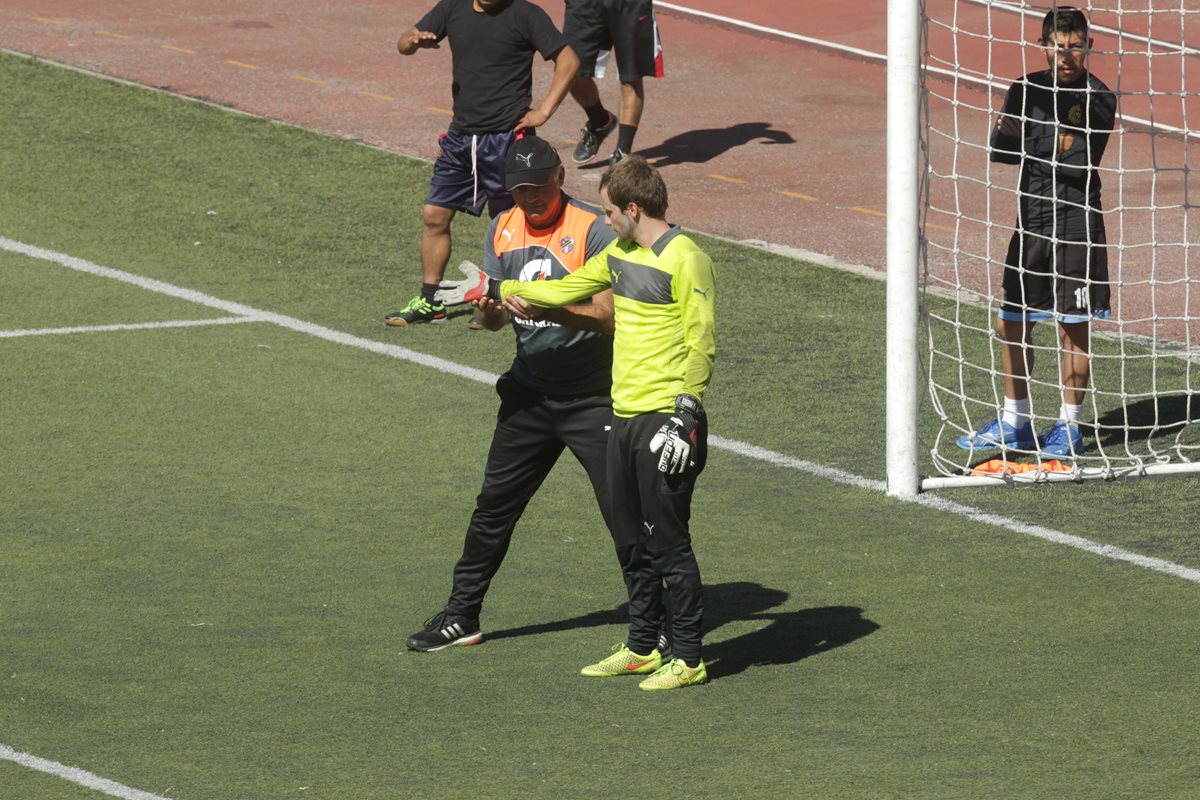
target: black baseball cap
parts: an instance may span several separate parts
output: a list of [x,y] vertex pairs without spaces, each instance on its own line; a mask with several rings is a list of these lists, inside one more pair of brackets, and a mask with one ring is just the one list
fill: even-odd
[[550,182],[561,166],[561,160],[556,150],[547,140],[531,135],[526,135],[510,145],[506,163],[506,187],[509,191],[520,186],[543,186]]

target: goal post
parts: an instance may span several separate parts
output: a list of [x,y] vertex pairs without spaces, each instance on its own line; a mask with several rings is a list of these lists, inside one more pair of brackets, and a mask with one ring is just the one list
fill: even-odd
[[890,0],[888,7],[887,138],[886,206],[887,226],[886,438],[887,492],[894,496],[913,496],[919,491],[918,418],[920,387],[918,353],[919,298],[918,293],[919,240],[919,170],[920,124],[918,105],[920,93],[919,28],[921,16],[919,0]]
[[[1200,8],[1191,0],[1083,0],[1073,3],[978,0],[888,0],[886,461],[888,494],[907,496],[931,489],[1200,473],[1200,178],[1200,51],[1187,44],[1200,40]],[[1104,151],[1087,179],[1103,183],[1100,217],[1107,232],[1107,245],[1085,244],[1102,249],[1107,261],[1112,315],[1083,325],[1089,375],[1081,409],[1066,404],[1076,395],[1063,392],[1064,347],[1076,351],[1080,317],[1060,318],[1057,304],[1019,345],[1020,358],[1031,360],[1026,407],[1005,406],[1005,347],[995,320],[1002,301],[1027,313],[1040,310],[1003,296],[1001,285],[1021,203],[1031,195],[1018,181],[1030,152],[1016,166],[991,157],[991,135],[1009,87],[1024,76],[1048,70],[1047,54],[1039,43],[1046,12],[1069,7],[1084,12],[1093,44],[1086,66],[1116,95],[1118,115]],[[997,418],[1026,420],[1034,432],[1049,430],[1068,409],[1084,434],[1082,450],[1055,458],[1039,437],[1007,447],[964,449],[957,445]],[[1042,122],[1023,109],[1016,113],[1025,130],[1092,134],[1090,108],[1080,117],[1077,82],[1061,87],[1056,77],[1049,80],[1060,122]],[[1088,214],[1092,204],[1068,192],[1075,173],[1059,169],[1057,149],[1036,168],[1050,180],[1049,195]],[[1077,243],[1056,225],[1045,236],[1055,264],[1061,243]],[[1056,267],[1048,272],[1056,291],[1060,278]],[[1091,287],[1093,265],[1084,281]]]

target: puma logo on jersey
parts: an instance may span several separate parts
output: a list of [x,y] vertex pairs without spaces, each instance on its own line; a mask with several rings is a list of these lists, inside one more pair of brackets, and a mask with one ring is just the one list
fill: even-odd
[[706,299],[708,299],[708,294],[711,289],[702,290],[694,287],[693,291],[702,295]]
[[652,536],[653,532],[654,526],[647,522],[643,522],[644,526],[647,529],[648,535]]
[[501,232],[506,239],[511,241],[513,237],[512,233],[509,229],[505,228]]

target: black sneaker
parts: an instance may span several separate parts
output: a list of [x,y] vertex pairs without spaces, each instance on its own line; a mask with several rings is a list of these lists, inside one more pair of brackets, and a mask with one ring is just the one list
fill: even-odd
[[609,162],[609,167],[614,166],[624,159],[628,154],[618,147],[611,156]]
[[616,117],[610,113],[608,124],[596,131],[586,124],[581,131],[581,137],[571,159],[578,164],[587,163],[595,157],[604,139],[616,128],[618,121]]
[[406,326],[421,323],[439,323],[448,319],[445,305],[429,302],[419,295],[411,300],[403,310],[386,315],[385,322],[391,326]]
[[406,645],[411,651],[432,652],[456,645],[472,645],[480,643],[483,638],[478,619],[474,619],[444,610],[425,622],[425,628],[408,637]]

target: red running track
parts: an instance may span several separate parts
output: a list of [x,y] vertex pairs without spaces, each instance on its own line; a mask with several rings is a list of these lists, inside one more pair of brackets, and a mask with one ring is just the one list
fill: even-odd
[[[843,0],[807,0],[803,3],[690,0],[678,5],[778,30],[755,31],[679,10],[672,2],[658,7],[668,74],[647,84],[647,107],[636,147],[664,171],[672,196],[671,219],[693,229],[739,240],[755,240],[824,254],[842,262],[882,270],[885,262],[886,1],[849,5]],[[225,0],[96,2],[92,0],[8,0],[0,14],[0,46],[428,159],[437,155],[436,139],[448,122],[450,74],[448,50],[425,52],[406,58],[395,52],[395,39],[424,13],[433,0],[348,1],[335,4],[298,0],[261,0],[253,5]],[[1118,296],[1123,316],[1146,317],[1156,290],[1147,280],[1189,267],[1183,251],[1160,253],[1159,238],[1200,241],[1186,203],[1186,172],[1149,173],[1152,141],[1157,162],[1185,163],[1191,147],[1131,129],[1106,163],[1129,171],[1121,193],[1107,190],[1109,208],[1122,210],[1122,233],[1131,250],[1119,252],[1121,275],[1130,286]],[[1015,171],[989,171],[978,145],[986,140],[989,109],[998,105],[1002,91],[940,81],[931,86],[949,101],[931,104],[931,124],[962,139],[960,170],[995,183],[991,188],[967,186],[949,207],[968,221],[965,225],[932,213],[935,274],[945,274],[946,247],[992,256],[1001,253],[1014,210]],[[934,60],[953,51],[967,67],[991,64],[999,75],[1040,68],[1034,21],[975,0],[928,0],[930,16],[955,22],[957,41],[939,24],[929,27]],[[1199,59],[1121,60],[1122,87],[1145,87],[1153,63],[1156,88],[1174,62],[1177,80],[1192,80],[1179,66]],[[1122,16],[1123,27],[1132,34],[1200,40],[1196,14],[1179,21],[1156,15],[1153,29],[1137,28],[1137,17]],[[569,151],[583,116],[569,99],[542,133]],[[593,196],[603,164],[568,170],[568,189],[585,199]],[[1159,103],[1157,120],[1197,124],[1190,86],[1174,107]],[[996,264],[970,259],[966,285],[985,294]],[[1186,210],[1158,219],[1139,207],[1176,204]],[[1093,66],[1106,79],[1117,67],[1101,51]],[[1144,96],[1130,95],[1122,108],[1146,112]],[[949,142],[939,136],[932,149],[936,157],[947,157]],[[1116,37],[1097,33],[1098,50],[1113,49]],[[616,80],[601,85],[606,99],[616,98]],[[541,0],[559,22],[562,4]],[[550,70],[538,65],[539,90],[547,84]],[[1170,337],[1192,340],[1188,330],[1174,330]],[[830,47],[790,37],[787,33],[827,42]],[[1095,25],[1115,22],[1097,11]],[[997,226],[986,227],[989,202]],[[868,54],[847,54],[838,45]]]

